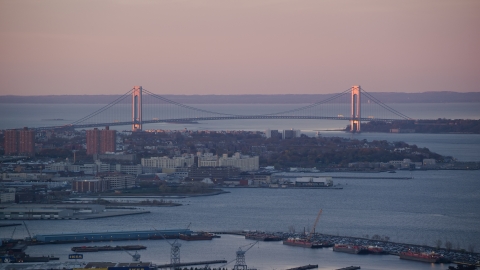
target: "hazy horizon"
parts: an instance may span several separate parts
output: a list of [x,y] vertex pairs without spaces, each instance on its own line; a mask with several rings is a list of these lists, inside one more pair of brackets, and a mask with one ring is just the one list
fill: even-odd
[[413,93],[437,91],[468,92],[480,92],[480,53],[480,34],[476,26],[480,25],[480,1],[416,0],[394,1],[369,0],[361,1],[312,1],[263,0],[251,1],[195,1],[107,0],[103,1],[23,0],[16,1],[0,0],[0,95],[87,95],[124,93],[137,84],[159,95],[173,95],[325,94],[342,92],[354,85],[360,85],[369,92],[398,92]]

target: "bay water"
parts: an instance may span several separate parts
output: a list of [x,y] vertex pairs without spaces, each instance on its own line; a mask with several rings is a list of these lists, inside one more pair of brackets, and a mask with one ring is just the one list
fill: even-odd
[[[335,184],[341,184],[344,188],[340,190],[228,189],[231,193],[213,196],[172,199],[184,205],[177,207],[150,207],[151,213],[133,216],[88,220],[27,221],[31,233],[36,234],[78,232],[89,232],[183,228],[191,222],[193,230],[250,230],[287,231],[290,226],[299,231],[311,227],[320,208],[324,210],[317,227],[317,232],[336,235],[361,237],[376,234],[390,237],[390,241],[433,246],[437,240],[453,242],[454,248],[466,248],[471,244],[480,249],[480,171],[400,171],[394,176],[412,176],[413,180],[375,179],[381,174],[346,174],[357,178],[334,178]],[[480,134],[397,134],[368,133],[352,134],[336,130],[346,127],[347,122],[319,120],[236,120],[203,122],[196,124],[159,124],[145,125],[144,129],[199,130],[232,130],[299,129],[304,133],[313,136],[318,132],[323,136],[338,136],[356,139],[402,141],[429,149],[443,155],[450,155],[461,161],[480,161]],[[334,269],[352,265],[361,265],[363,269],[447,269],[448,265],[433,265],[401,260],[394,256],[358,256],[333,252],[329,249],[314,250],[284,246],[280,243],[261,243],[247,252],[247,263],[259,269],[285,269],[289,267],[318,263],[320,269]],[[68,124],[102,106],[95,104],[1,104],[0,109],[0,129]],[[210,242],[183,243],[182,261],[218,259],[232,260],[238,247],[251,243],[241,237],[225,235]],[[410,105],[398,103],[396,109],[401,112],[410,111],[409,116],[422,119],[434,117],[480,119],[480,104],[442,104],[442,110],[435,110],[439,104]],[[169,263],[169,245],[164,241],[139,241],[149,247],[142,254],[142,260],[160,263]],[[286,105],[258,105],[201,105],[213,111],[219,111],[231,108],[240,112],[247,111],[251,114],[281,111]],[[58,254],[64,261],[72,245],[29,246],[28,252],[32,254]],[[87,261],[129,261],[128,253],[99,253],[86,256]],[[14,228],[0,228],[0,237],[10,237]],[[15,233],[16,237],[27,236],[26,230],[19,227]],[[130,130],[129,126],[115,128],[119,130]],[[128,241],[123,244],[133,244],[137,241]],[[123,243],[115,242],[107,244],[115,245]],[[327,174],[335,177],[341,174]]]

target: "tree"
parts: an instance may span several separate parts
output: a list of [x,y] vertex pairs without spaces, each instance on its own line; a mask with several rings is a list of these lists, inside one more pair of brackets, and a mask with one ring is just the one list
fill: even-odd
[[438,249],[442,246],[442,242],[439,238],[435,243],[437,249]]

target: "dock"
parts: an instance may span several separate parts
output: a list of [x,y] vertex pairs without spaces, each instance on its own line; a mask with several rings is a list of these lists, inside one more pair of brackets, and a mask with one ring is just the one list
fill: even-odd
[[303,266],[292,268],[286,269],[289,270],[303,270],[314,269],[318,268],[318,265],[309,265],[311,264]]
[[174,264],[169,264],[157,265],[158,268],[163,268],[178,267],[189,266],[198,265],[202,265],[221,264],[225,264],[228,262],[225,260],[213,260],[211,261],[207,261],[193,262],[189,262]]
[[5,224],[0,224],[0,227],[4,227],[15,226],[20,226],[23,224],[19,223],[3,223]]
[[102,232],[82,233],[67,233],[63,234],[41,235],[35,235],[33,243],[51,244],[91,242],[111,241],[130,240],[140,240],[155,239],[162,240],[165,238],[178,238],[179,234],[191,234],[192,230],[180,229],[171,229],[169,230],[159,230],[137,231]]

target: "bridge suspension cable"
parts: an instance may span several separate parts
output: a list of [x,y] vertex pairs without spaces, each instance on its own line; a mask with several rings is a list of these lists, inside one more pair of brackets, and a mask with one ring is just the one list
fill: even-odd
[[101,108],[94,112],[76,121],[71,123],[71,125],[75,125],[85,121],[101,113],[115,105],[122,101],[127,97],[130,96],[130,95],[133,90],[134,89],[130,89],[130,90],[110,103]]
[[363,94],[385,109],[398,116],[404,119],[408,120],[412,120],[413,119],[401,113],[394,109],[377,99],[367,92],[362,88],[361,89]]
[[[348,94],[353,93],[353,88],[349,88],[340,93],[332,94],[323,100],[297,108],[289,109],[282,111],[270,113],[256,113],[249,111],[244,115],[245,110],[232,113],[224,113],[195,107],[174,101],[145,89],[143,91],[149,98],[150,102],[144,99],[143,105],[149,104],[143,108],[145,112],[140,111],[144,118],[138,121],[145,123],[175,122],[205,120],[255,119],[320,119],[347,120],[351,118],[343,115],[349,116],[352,109],[350,101],[354,99]],[[129,114],[130,109],[125,101],[129,96],[134,96],[135,87],[113,101],[88,115],[69,124],[77,128],[84,127],[90,127],[108,125],[129,125],[133,123]],[[366,121],[369,119],[376,119],[382,121],[387,121],[396,120],[386,116],[378,117],[378,114],[386,112],[397,118],[410,120],[411,118],[401,113],[382,102],[367,92],[362,87],[361,92],[373,103],[365,107],[362,106],[362,111],[366,108],[365,112],[368,112],[369,117],[356,120],[359,121]],[[140,110],[142,110],[142,104],[140,104]]]
[[321,101],[302,107],[290,110],[274,113],[268,114],[259,115],[262,116],[270,116],[284,114],[296,112],[314,107],[318,105],[321,105],[336,99],[350,92],[351,89],[350,88],[340,93]]
[[190,106],[174,101],[153,93],[145,89],[142,90],[151,96],[161,100],[168,103],[182,107],[188,109],[196,111],[201,112],[212,114],[222,115],[229,116],[243,116],[241,115],[229,114],[216,112],[202,109],[197,108]]

